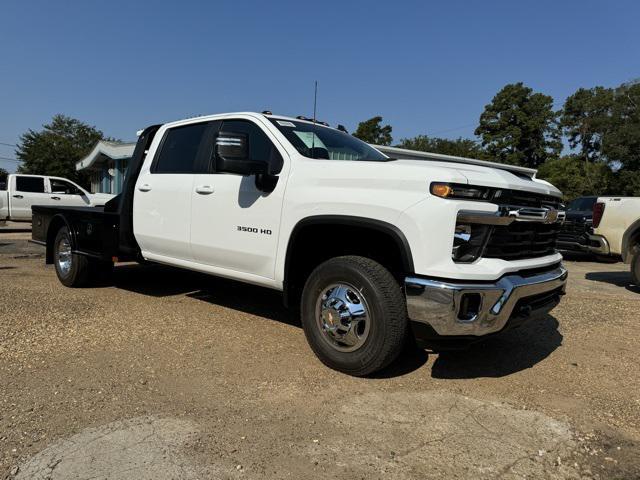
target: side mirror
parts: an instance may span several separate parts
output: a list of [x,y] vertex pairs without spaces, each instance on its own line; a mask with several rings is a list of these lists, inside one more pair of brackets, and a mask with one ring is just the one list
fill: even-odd
[[268,166],[266,162],[248,160],[249,152],[247,135],[243,133],[227,132],[220,132],[216,140],[216,171],[243,175],[264,174],[268,174]]

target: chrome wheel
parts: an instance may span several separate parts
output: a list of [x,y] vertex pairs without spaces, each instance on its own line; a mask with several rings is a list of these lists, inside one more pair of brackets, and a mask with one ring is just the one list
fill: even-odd
[[58,244],[57,251],[57,259],[56,261],[58,269],[61,275],[66,277],[69,273],[71,269],[72,265],[72,251],[71,246],[68,235],[63,235]]
[[316,303],[316,321],[324,339],[335,349],[344,352],[351,352],[360,348],[365,342],[369,334],[370,327],[369,310],[365,299],[361,291],[348,284],[339,283],[331,285],[321,291]]

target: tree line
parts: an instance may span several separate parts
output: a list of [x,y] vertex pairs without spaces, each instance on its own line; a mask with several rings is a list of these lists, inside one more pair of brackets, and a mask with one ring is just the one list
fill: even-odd
[[[484,108],[474,133],[478,139],[461,138],[451,139],[422,135],[402,139],[393,145],[403,148],[457,156],[476,158],[539,169],[538,177],[548,180],[564,192],[566,198],[571,199],[583,195],[619,194],[640,196],[640,82],[629,82],[614,88],[596,87],[588,89],[582,88],[567,98],[560,110],[554,110],[552,97],[532,90],[522,83],[509,84],[502,88]],[[367,142],[382,145],[392,145],[392,125],[383,125],[383,117],[376,116],[359,124],[353,135]],[[568,153],[563,154],[563,138],[569,147]]]
[[[522,83],[509,84],[502,88],[485,107],[474,133],[477,138],[439,138],[425,134],[403,139],[394,144],[391,125],[384,125],[382,116],[377,116],[360,123],[353,135],[370,143],[450,155],[483,159],[539,169],[538,177],[548,180],[562,190],[568,200],[583,195],[615,194],[640,196],[640,82],[630,82],[614,88],[596,87],[588,89],[581,88],[566,99],[561,109],[555,111],[553,97],[532,90]],[[112,140],[95,127],[64,115],[55,115],[51,121],[38,131],[30,129],[21,136],[15,155],[22,161],[18,172],[62,176],[84,185],[88,183],[86,173],[75,169],[75,163],[89,153],[98,140]],[[563,138],[570,149],[563,155]],[[0,182],[4,172],[0,171]]]

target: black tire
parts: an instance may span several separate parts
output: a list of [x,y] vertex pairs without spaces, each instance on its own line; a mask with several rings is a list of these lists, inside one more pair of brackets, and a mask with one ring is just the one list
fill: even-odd
[[66,253],[66,258],[69,262],[67,269],[62,267],[61,256],[65,256],[62,252],[66,249],[61,247],[61,243],[66,242],[65,247],[68,245],[70,250],[72,243],[72,239],[68,228],[65,226],[59,229],[54,240],[53,251],[53,261],[57,277],[62,284],[68,287],[74,288],[78,288],[87,286],[98,281],[106,280],[111,275],[113,268],[113,262],[104,262],[91,259],[83,255],[79,255],[74,253]]
[[[367,258],[356,256],[343,256],[331,259],[321,264],[311,273],[306,282],[301,299],[301,319],[306,338],[313,351],[324,364],[331,368],[353,376],[363,376],[371,374],[385,367],[395,360],[403,349],[408,329],[406,302],[400,286],[391,273],[379,263]],[[331,286],[338,284],[345,284],[353,287],[361,297],[368,313],[367,320],[369,324],[365,340],[352,351],[341,351],[319,324],[324,322],[318,319],[318,312],[324,295]]]
[[634,285],[640,287],[640,247],[637,246],[634,253],[632,257],[630,269],[631,271],[632,281]]

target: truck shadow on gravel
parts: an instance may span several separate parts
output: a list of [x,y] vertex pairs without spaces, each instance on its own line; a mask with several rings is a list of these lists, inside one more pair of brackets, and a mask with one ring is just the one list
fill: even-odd
[[558,321],[551,315],[547,315],[540,319],[533,320],[516,329],[473,345],[466,350],[441,352],[432,366],[432,377],[442,379],[466,379],[488,377],[503,377],[532,367],[547,357],[561,346],[563,337],[558,330]]
[[606,272],[589,272],[584,275],[586,280],[611,284],[619,287],[623,287],[632,292],[640,293],[640,287],[636,286],[631,283],[631,274],[627,271],[610,271]]
[[[111,285],[121,289],[155,297],[164,297],[181,295],[301,328],[296,312],[287,310],[283,305],[281,292],[195,272],[156,265],[121,265],[116,268]],[[464,350],[433,352],[435,359],[431,371],[433,378],[450,379],[492,377],[501,377],[532,367],[548,356],[562,344],[562,336],[558,331],[558,321],[548,314],[541,319],[532,321],[515,330],[474,345]],[[402,376],[417,370],[428,362],[430,352],[408,347],[394,363],[374,375],[373,378],[390,378]]]
[[165,297],[182,295],[217,305],[288,324],[300,326],[295,316],[284,307],[281,294],[277,291],[182,269],[156,265],[120,265],[115,270],[112,285],[118,288],[153,297]]

